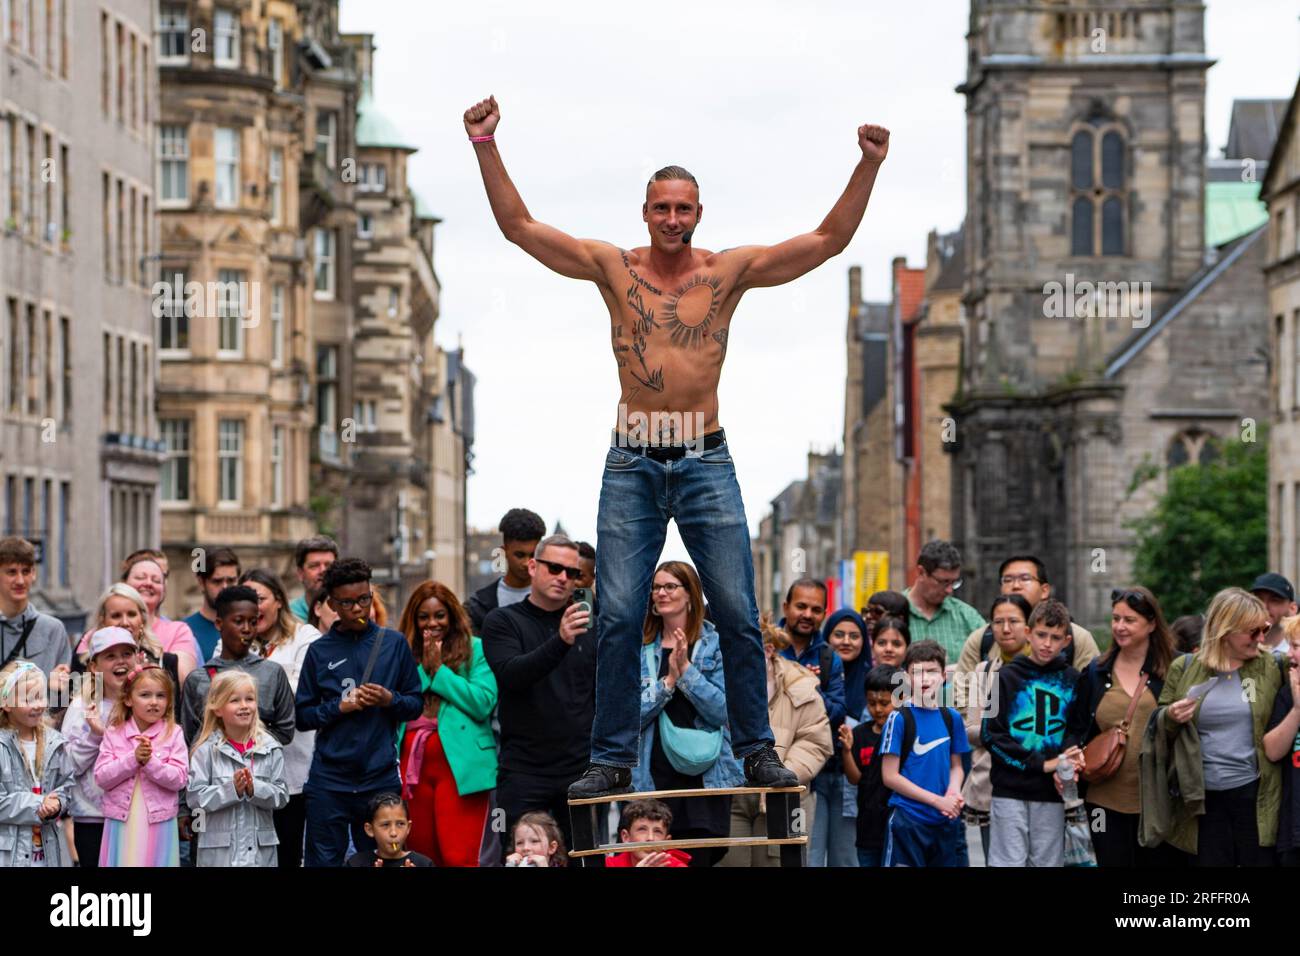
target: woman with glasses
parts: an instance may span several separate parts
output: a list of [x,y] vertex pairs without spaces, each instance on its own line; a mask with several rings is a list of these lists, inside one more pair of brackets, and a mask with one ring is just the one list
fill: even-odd
[[[1269,759],[1262,741],[1284,676],[1272,653],[1261,653],[1261,644],[1271,627],[1266,608],[1260,599],[1238,587],[1216,593],[1207,611],[1202,644],[1196,654],[1179,657],[1171,665],[1159,698],[1158,729],[1173,738],[1184,734],[1182,743],[1199,752],[1204,781],[1204,814],[1177,814],[1168,842],[1196,856],[1197,866],[1267,866],[1273,863],[1282,785],[1280,767]],[[1183,780],[1185,792],[1193,783]]]
[[[732,753],[719,635],[711,622],[705,620],[702,588],[694,568],[680,560],[661,563],[653,576],[650,602],[644,622],[641,660],[640,743],[639,762],[632,772],[632,786],[638,791],[735,787],[744,783],[743,769]],[[731,799],[725,796],[666,800],[673,816],[673,837],[678,839],[727,837],[730,832]],[[689,866],[711,866],[723,857],[725,848],[692,850]]]
[[400,617],[398,630],[405,636],[418,667],[424,703],[422,716],[399,727],[397,738],[400,776],[412,826],[407,847],[429,857],[437,867],[475,867],[495,862],[493,833],[490,828],[492,791],[496,788],[498,764],[491,717],[498,700],[498,685],[483,653],[481,638],[472,635],[471,618],[455,595],[443,584],[430,580],[419,585],[412,593]]
[[1139,757],[1143,733],[1157,706],[1174,653],[1172,635],[1156,598],[1148,589],[1140,586],[1112,591],[1111,648],[1087,666],[1077,685],[1064,745],[1084,747],[1123,722],[1133,707],[1122,762],[1110,777],[1090,783],[1079,781],[1089,819],[1105,824],[1089,827],[1099,867],[1174,866],[1186,863],[1183,854],[1167,844],[1148,848],[1139,845],[1140,796]]

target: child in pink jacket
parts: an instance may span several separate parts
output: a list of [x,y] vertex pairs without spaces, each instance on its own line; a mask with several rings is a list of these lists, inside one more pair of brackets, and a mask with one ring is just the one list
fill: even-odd
[[169,675],[154,664],[139,666],[128,675],[105,730],[94,772],[95,781],[104,792],[102,807],[105,823],[99,863],[101,867],[179,866],[178,795],[188,784],[188,755],[181,729],[175,721],[175,692]]

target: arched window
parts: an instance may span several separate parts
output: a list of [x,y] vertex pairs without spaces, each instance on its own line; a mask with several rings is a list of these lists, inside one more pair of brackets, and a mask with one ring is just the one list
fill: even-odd
[[1171,469],[1185,464],[1194,463],[1201,465],[1208,465],[1219,457],[1220,451],[1215,436],[1198,428],[1190,428],[1175,435],[1169,444],[1166,455],[1167,467]]
[[1071,138],[1071,254],[1077,256],[1124,255],[1126,251],[1126,217],[1127,193],[1125,166],[1126,142],[1122,129],[1095,113]]
[[1186,436],[1180,435],[1174,438],[1169,447],[1167,454],[1167,466],[1171,469],[1188,463],[1190,456],[1188,444]]

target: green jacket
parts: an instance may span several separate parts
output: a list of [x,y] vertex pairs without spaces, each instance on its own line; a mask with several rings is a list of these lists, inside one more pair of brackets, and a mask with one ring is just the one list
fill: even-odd
[[[442,699],[438,714],[438,732],[460,796],[496,788],[498,770],[496,743],[491,724],[491,715],[498,701],[498,686],[494,675],[485,659],[480,638],[471,636],[471,662],[458,673],[446,666],[441,666],[431,680],[421,664],[418,669],[422,693],[431,691]],[[404,722],[397,732],[397,749],[399,761],[406,727]]]
[[1140,779],[1139,844],[1144,847],[1154,847],[1166,842],[1186,852],[1195,852],[1199,824],[1196,818],[1205,812],[1204,770],[1198,729],[1195,721],[1179,726],[1180,732],[1171,735],[1161,724],[1162,709],[1157,709],[1143,732],[1139,757]]
[[[1282,669],[1271,653],[1266,651],[1242,666],[1240,673],[1244,688],[1253,688],[1250,701],[1257,765],[1260,773],[1257,800],[1257,827],[1261,846],[1274,846],[1276,842],[1282,787],[1281,767],[1270,760],[1264,752],[1263,738],[1276,696],[1285,678]],[[1172,736],[1184,728],[1168,717],[1167,705],[1185,697],[1191,687],[1209,680],[1214,674],[1197,655],[1182,655],[1172,663],[1159,700],[1160,707],[1155,716],[1161,730]],[[1194,815],[1180,819],[1168,841],[1173,845],[1190,853],[1197,853],[1198,820]]]

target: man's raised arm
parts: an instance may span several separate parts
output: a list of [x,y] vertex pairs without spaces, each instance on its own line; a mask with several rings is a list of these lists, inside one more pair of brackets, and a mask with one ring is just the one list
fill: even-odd
[[811,271],[846,248],[861,222],[879,169],[888,152],[889,131],[881,126],[865,125],[858,128],[858,141],[863,154],[844,192],[816,231],[797,236],[775,245],[738,247],[734,253],[747,257],[738,281],[740,288],[766,287],[784,284]]
[[613,250],[613,246],[593,240],[578,239],[532,218],[505,169],[493,136],[500,119],[499,108],[493,96],[465,110],[464,125],[474,145],[492,211],[505,237],[552,270],[570,278],[601,282],[605,276],[597,258],[604,247]]

